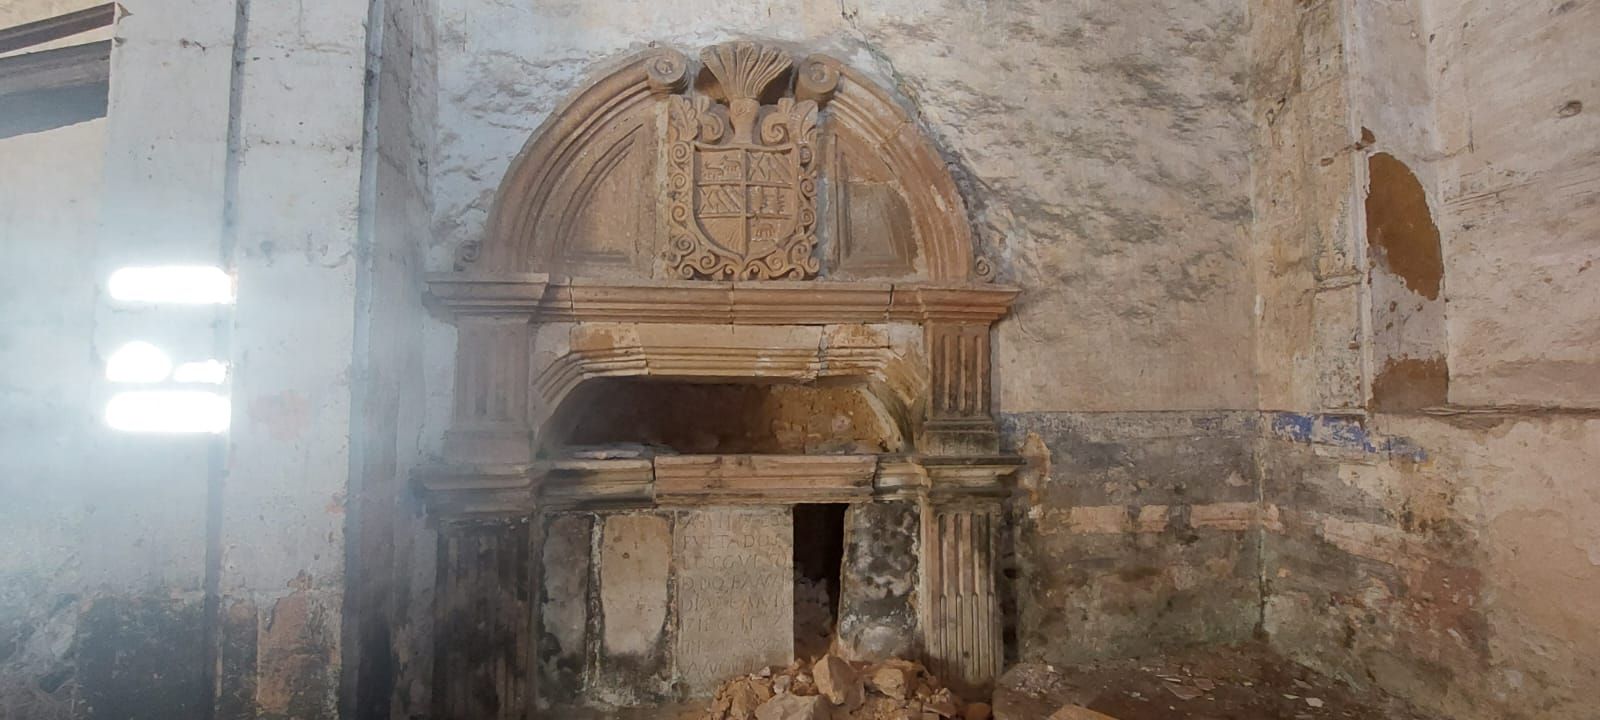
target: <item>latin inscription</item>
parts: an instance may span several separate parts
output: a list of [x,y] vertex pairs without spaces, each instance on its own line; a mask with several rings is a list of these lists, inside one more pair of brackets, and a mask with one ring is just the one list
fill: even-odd
[[679,676],[697,696],[709,693],[723,680],[767,666],[788,664],[793,655],[792,517],[787,509],[719,509],[687,511],[676,532],[678,625],[676,661]]

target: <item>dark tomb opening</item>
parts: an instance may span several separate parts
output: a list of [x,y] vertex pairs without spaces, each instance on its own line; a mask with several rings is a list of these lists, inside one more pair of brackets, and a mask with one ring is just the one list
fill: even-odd
[[584,382],[562,401],[542,439],[545,454],[558,456],[576,449],[641,447],[653,454],[780,454],[809,455],[898,453],[904,449],[902,427],[865,383],[839,382],[798,384],[766,382],[691,382],[626,378],[601,378]]
[[844,554],[845,517],[849,504],[800,504],[794,506],[793,515],[794,629],[795,657],[813,659],[828,652],[834,639],[841,589],[841,570]]

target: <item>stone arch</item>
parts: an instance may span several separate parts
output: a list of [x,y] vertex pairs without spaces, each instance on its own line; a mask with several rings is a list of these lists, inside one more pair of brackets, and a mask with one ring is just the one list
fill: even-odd
[[[737,105],[754,103],[766,133],[775,113],[817,108],[815,141],[807,143],[801,123],[777,129],[801,148],[801,190],[778,201],[780,207],[790,198],[815,210],[814,227],[792,231],[808,244],[794,253],[816,259],[814,270],[796,271],[780,263],[769,273],[709,279],[751,279],[758,277],[921,280],[955,284],[987,279],[987,264],[976,260],[964,202],[943,161],[911,117],[884,89],[831,57],[815,54],[795,64],[785,51],[750,43],[728,43],[705,49],[697,63],[675,49],[655,48],[633,55],[571,97],[537,129],[511,163],[497,191],[482,240],[462,247],[457,268],[486,272],[539,272],[558,276],[621,279],[679,279],[699,273],[665,266],[663,256],[676,238],[670,213],[675,200],[673,167],[695,175],[686,183],[701,190],[700,166],[674,166],[667,156],[674,127],[708,128],[720,122],[737,134]],[[755,62],[766,75],[749,77]],[[697,205],[693,219],[704,225]]]

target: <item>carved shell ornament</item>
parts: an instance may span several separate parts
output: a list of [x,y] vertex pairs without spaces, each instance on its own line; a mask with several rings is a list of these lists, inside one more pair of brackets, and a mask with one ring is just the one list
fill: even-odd
[[717,82],[707,95],[669,97],[666,149],[669,239],[664,259],[669,270],[678,277],[716,279],[808,279],[820,272],[820,261],[815,256],[818,118],[817,100],[782,97],[769,106],[759,100],[777,85],[791,81],[792,60],[783,51],[747,41],[712,46],[702,51],[700,60]]

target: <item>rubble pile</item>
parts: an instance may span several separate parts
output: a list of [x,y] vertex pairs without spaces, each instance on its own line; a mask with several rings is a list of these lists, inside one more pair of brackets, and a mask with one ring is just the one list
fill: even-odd
[[717,690],[709,709],[696,720],[991,720],[990,706],[982,702],[966,702],[916,662],[894,659],[873,663],[853,663],[832,655],[826,655],[808,665],[800,661],[785,668],[770,668],[728,681]]

